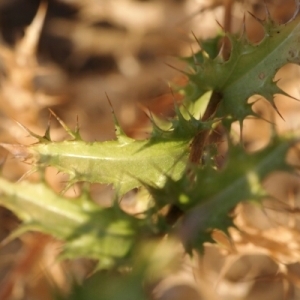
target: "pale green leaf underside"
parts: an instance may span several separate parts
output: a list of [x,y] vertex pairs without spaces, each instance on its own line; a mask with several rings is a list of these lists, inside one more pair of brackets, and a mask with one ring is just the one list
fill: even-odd
[[163,186],[166,174],[174,178],[178,178],[185,167],[187,158],[188,141],[162,141],[156,142],[127,140],[127,142],[121,142],[117,140],[112,141],[88,143],[83,141],[71,141],[39,143],[26,147],[18,145],[5,145],[16,157],[30,162],[39,167],[54,166],[59,170],[70,175],[70,182],[85,181],[93,183],[112,184],[120,195],[132,189],[140,186],[142,182]]
[[37,144],[30,147],[30,149],[39,155],[39,163],[54,166],[60,170],[71,175],[71,180],[94,182],[105,184],[113,184],[117,191],[121,194],[141,185],[141,182],[154,182],[162,187],[165,181],[165,175],[168,174],[175,178],[179,176],[185,166],[187,142],[164,142],[149,144],[149,141],[134,141],[127,143],[121,143],[118,141],[109,141],[101,143],[96,143],[89,144],[85,142],[77,141],[67,141],[60,143]]

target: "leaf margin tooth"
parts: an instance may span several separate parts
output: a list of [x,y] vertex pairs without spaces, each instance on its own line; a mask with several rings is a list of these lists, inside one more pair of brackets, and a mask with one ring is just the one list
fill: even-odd
[[78,123],[78,118],[77,116],[77,121],[75,130],[73,131],[69,128],[63,120],[50,108],[47,109],[50,111],[50,112],[55,118],[59,123],[65,131],[72,139],[72,140],[77,141],[81,141],[82,139],[80,135]]

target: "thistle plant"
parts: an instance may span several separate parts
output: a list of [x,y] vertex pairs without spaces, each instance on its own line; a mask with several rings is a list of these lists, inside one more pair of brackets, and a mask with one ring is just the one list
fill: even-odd
[[[30,146],[1,143],[15,157],[33,166],[31,172],[43,173],[49,165],[70,176],[65,190],[79,182],[86,183],[82,193],[75,199],[68,199],[63,193],[56,194],[43,179],[35,184],[25,179],[14,183],[0,177],[1,204],[15,213],[23,221],[19,229],[10,236],[8,241],[27,231],[37,231],[51,235],[63,242],[62,258],[90,258],[97,261],[98,279],[89,282],[88,286],[99,286],[96,293],[92,287],[86,293],[78,286],[70,299],[119,299],[118,289],[122,289],[122,299],[147,299],[146,287],[160,279],[158,252],[167,252],[163,257],[166,269],[173,258],[172,247],[174,240],[182,244],[185,251],[191,255],[203,253],[205,242],[213,242],[212,232],[217,229],[228,234],[228,228],[235,227],[233,210],[240,202],[251,201],[259,203],[268,196],[262,184],[269,175],[280,170],[295,174],[296,168],[287,162],[287,154],[299,141],[297,130],[279,135],[274,124],[270,124],[272,132],[269,143],[262,149],[250,153],[244,146],[242,138],[237,143],[231,126],[238,121],[242,135],[244,121],[249,118],[262,118],[253,109],[253,104],[248,101],[251,96],[258,95],[267,100],[276,112],[280,115],[273,98],[279,94],[293,98],[280,88],[274,78],[279,69],[287,64],[299,64],[300,24],[296,14],[286,24],[276,24],[266,9],[266,18],[262,20],[256,18],[264,28],[264,37],[258,44],[248,41],[245,31],[238,36],[225,32],[225,36],[230,42],[230,58],[224,58],[217,43],[225,37],[218,36],[215,40],[199,41],[200,50],[186,59],[187,69],[182,71],[188,79],[187,85],[178,91],[184,96],[181,104],[174,104],[175,116],[166,121],[150,115],[152,130],[150,137],[144,140],[135,140],[125,135],[115,118],[116,139],[103,142],[87,142],[82,139],[78,127],[72,131],[55,113],[51,111],[71,138],[58,142],[51,139],[51,129],[47,128],[44,135],[40,136],[26,129],[38,141]],[[136,188],[148,190],[148,202],[146,208],[138,214],[132,214],[123,209],[120,201],[126,193]],[[93,202],[86,187],[90,183],[110,184],[114,187],[115,197],[111,207],[102,207]],[[225,162],[221,164],[217,162],[219,141],[212,138],[217,128],[222,128],[224,134],[221,138],[228,146]],[[116,276],[110,277],[111,289],[107,285],[104,273],[100,270],[107,270]]]

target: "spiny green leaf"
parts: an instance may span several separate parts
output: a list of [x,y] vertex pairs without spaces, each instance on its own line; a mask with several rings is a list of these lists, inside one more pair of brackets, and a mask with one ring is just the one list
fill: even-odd
[[[212,126],[212,122],[202,122],[197,120],[192,116],[188,114],[188,118],[184,118],[179,108],[175,107],[177,117],[170,122],[170,127],[167,131],[162,129],[153,121],[154,127],[151,138],[147,140],[140,141],[132,139],[119,132],[116,140],[101,142],[86,142],[78,138],[78,134],[74,135],[74,140],[55,142],[50,140],[40,139],[38,143],[29,146],[5,144],[0,144],[8,150],[16,157],[24,161],[32,164],[36,169],[41,167],[54,166],[59,170],[70,175],[69,185],[79,181],[86,181],[94,183],[112,184],[121,195],[134,188],[141,186],[141,182],[152,183],[162,186],[165,181],[167,175],[175,179],[179,177],[186,165],[190,140],[200,129],[207,129]],[[70,129],[65,129],[70,133]],[[67,128],[65,124],[63,128]]]
[[121,195],[132,189],[141,185],[141,181],[149,182],[154,182],[161,186],[164,182],[166,173],[177,178],[184,169],[187,156],[188,141],[170,141],[154,143],[150,143],[147,141],[141,141],[127,140],[126,143],[114,140],[112,141],[88,143],[83,141],[67,141],[59,142],[39,143],[26,147],[18,145],[2,145],[17,157],[38,167],[55,166],[58,170],[70,175],[70,183],[74,183],[80,181],[86,181],[94,183],[112,184]]
[[[265,22],[261,22],[265,30],[265,35],[262,41],[257,44],[250,43],[244,35],[239,38],[229,34],[227,35],[231,42],[231,53],[230,58],[226,61],[220,56],[213,59],[206,55],[200,55],[201,59],[197,64],[193,63],[189,60],[194,72],[188,75],[189,79],[189,83],[183,91],[186,95],[186,101],[196,101],[206,92],[212,90],[222,94],[222,100],[218,108],[217,115],[221,117],[229,116],[234,121],[238,120],[241,124],[248,115],[256,116],[251,107],[251,104],[247,103],[248,98],[254,95],[260,95],[266,98],[276,110],[273,98],[275,94],[279,94],[288,95],[278,87],[274,79],[276,72],[283,66],[288,63],[292,63],[299,64],[300,60],[299,51],[300,27],[299,18],[292,20],[286,24],[281,25],[277,25],[268,17]],[[195,56],[200,57],[197,53]]]
[[75,199],[68,199],[56,194],[45,183],[30,183],[25,181],[14,183],[8,181],[0,177],[0,204],[6,207],[15,213],[23,222],[24,230],[32,230],[50,234],[65,243],[61,257],[70,258],[85,257],[99,260],[99,267],[110,267],[126,256],[130,251],[136,233],[142,221],[128,215],[118,208],[114,207],[108,208],[101,208],[89,200],[85,194]]
[[267,196],[261,185],[262,181],[271,173],[277,171],[291,171],[292,169],[286,162],[286,155],[288,150],[296,140],[286,137],[276,137],[267,147],[260,151],[253,153],[248,153],[239,145],[229,147],[228,159],[225,166],[222,170],[216,170],[209,165],[202,167],[193,167],[192,172],[185,173],[179,180],[168,179],[164,187],[160,188],[148,186],[148,188],[154,199],[159,207],[172,203],[186,213],[182,226],[182,237],[188,250],[195,247],[201,250],[205,241],[210,241],[210,230],[215,229],[220,229],[226,232],[228,227],[232,225],[232,218],[229,217],[229,213],[239,202],[249,200],[259,200]]

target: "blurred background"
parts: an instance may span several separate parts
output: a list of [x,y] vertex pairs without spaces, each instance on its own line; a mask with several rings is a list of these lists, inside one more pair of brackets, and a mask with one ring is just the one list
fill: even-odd
[[[228,32],[240,33],[245,19],[248,38],[253,42],[259,42],[263,36],[261,25],[249,15],[248,11],[263,19],[265,15],[265,2],[274,20],[281,23],[288,21],[295,11],[295,0],[240,0],[55,0],[0,0],[0,142],[29,144],[35,141],[18,125],[16,120],[35,133],[43,135],[48,123],[50,107],[71,128],[75,127],[78,118],[83,139],[89,141],[114,139],[114,127],[111,109],[107,99],[107,94],[121,126],[128,135],[138,139],[147,137],[151,128],[145,109],[163,117],[173,116],[174,99],[181,101],[180,95],[170,93],[170,82],[180,86],[185,84],[186,78],[172,67],[184,69],[184,63],[177,58],[199,50],[194,35],[202,39],[213,37],[223,28]],[[264,210],[247,204],[238,207],[239,215],[236,222],[245,229],[245,235],[232,231],[233,244],[220,233],[216,233],[216,238],[224,247],[207,246],[204,257],[183,263],[181,270],[171,278],[167,278],[153,298],[162,300],[187,299],[299,299],[300,269],[300,238],[298,234],[297,208],[299,180],[283,174],[277,174],[265,183],[269,192],[278,200],[275,204],[266,202]],[[0,300],[53,299],[53,289],[68,292],[73,279],[80,281],[87,276],[94,266],[93,262],[83,260],[59,262],[57,258],[61,244],[46,236],[30,233],[0,249]],[[284,119],[275,114],[263,99],[255,103],[255,109],[268,120],[275,120],[279,132],[299,128],[299,103],[285,97],[277,97],[276,104]],[[250,120],[245,123],[244,142],[250,150],[258,149],[267,143],[271,127],[266,121]],[[295,97],[299,98],[299,66],[287,65],[277,75],[281,87]],[[2,173],[11,180],[17,180],[30,168],[14,160],[1,150],[4,163]],[[4,239],[20,222],[8,211],[0,208],[0,240]],[[111,190],[105,187],[95,186],[92,191],[96,201],[109,202],[111,198]],[[50,168],[47,172],[47,181],[56,190],[60,192],[64,178]],[[62,140],[67,136],[55,119],[51,121],[51,135],[53,140]]]

